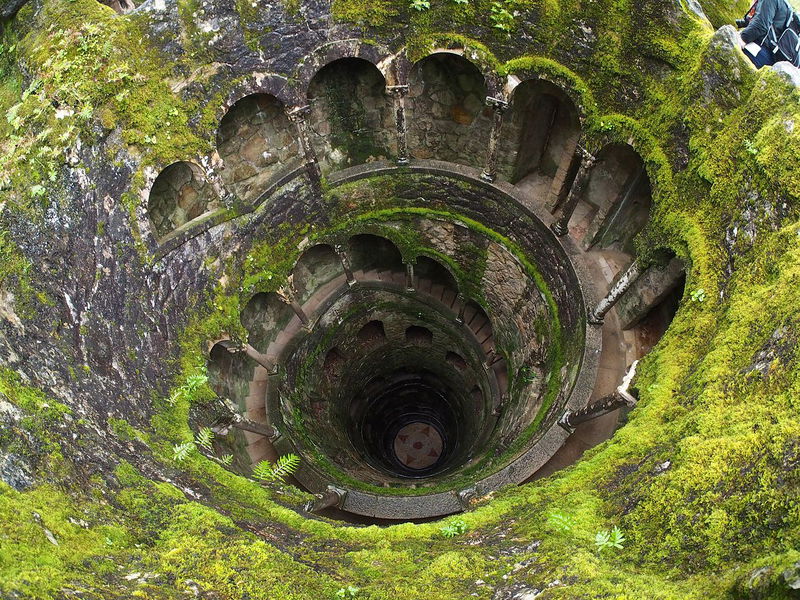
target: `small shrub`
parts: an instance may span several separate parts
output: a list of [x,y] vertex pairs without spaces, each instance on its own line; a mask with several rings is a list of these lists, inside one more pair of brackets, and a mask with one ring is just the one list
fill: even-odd
[[439,529],[444,538],[452,538],[462,534],[466,532],[468,528],[466,522],[462,519],[456,519]]
[[411,8],[417,11],[422,11],[430,9],[430,0],[411,0],[410,4],[410,8]]

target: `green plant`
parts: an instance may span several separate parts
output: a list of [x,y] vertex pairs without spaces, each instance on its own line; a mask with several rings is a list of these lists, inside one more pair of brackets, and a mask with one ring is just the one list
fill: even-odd
[[212,430],[207,427],[203,427],[198,432],[195,437],[195,443],[199,446],[211,452],[213,446],[214,434]]
[[692,291],[690,295],[692,300],[696,302],[703,302],[706,298],[706,294],[704,288],[699,288],[693,291]]
[[611,548],[622,549],[624,546],[625,538],[621,530],[616,526],[614,526],[611,531],[607,530],[603,530],[596,533],[594,540],[595,545],[599,551],[603,551],[605,549],[613,549]]
[[523,366],[525,367],[520,368],[519,373],[520,380],[525,384],[530,384],[536,381],[538,375],[532,367],[528,366]]
[[348,586],[345,588],[341,588],[335,593],[335,598],[340,599],[352,599],[357,598],[360,588],[353,586]]
[[555,529],[566,532],[570,531],[574,527],[576,523],[574,518],[561,512],[553,512],[548,515],[547,523]]
[[233,455],[231,454],[226,454],[219,457],[219,459],[220,463],[226,466],[230,466],[232,463],[233,459]]
[[173,459],[177,462],[181,462],[185,460],[188,456],[191,451],[195,446],[194,442],[190,441],[182,444],[175,444],[173,447]]
[[283,483],[286,477],[294,473],[300,465],[300,458],[294,454],[280,456],[274,464],[267,461],[263,461],[257,464],[254,468],[252,474],[254,478],[264,481],[275,481]]
[[449,523],[441,528],[440,529],[441,534],[446,538],[452,538],[462,534],[466,532],[468,528],[466,522],[462,519],[455,519]]
[[514,16],[504,5],[501,1],[496,0],[492,2],[490,12],[490,19],[492,22],[492,27],[508,33],[512,30],[514,23]]
[[415,10],[420,11],[426,10],[430,8],[430,4],[429,0],[411,0],[410,4],[410,8]]
[[208,377],[204,370],[202,372],[188,376],[184,384],[174,391],[168,399],[168,403],[172,405],[176,404],[179,400],[184,399],[192,400],[199,389],[207,383]]

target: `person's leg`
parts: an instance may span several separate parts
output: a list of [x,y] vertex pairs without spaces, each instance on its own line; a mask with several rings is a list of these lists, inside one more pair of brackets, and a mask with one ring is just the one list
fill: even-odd
[[762,47],[758,54],[754,57],[747,52],[745,54],[757,68],[774,65],[775,60],[773,54],[770,49],[766,47]]

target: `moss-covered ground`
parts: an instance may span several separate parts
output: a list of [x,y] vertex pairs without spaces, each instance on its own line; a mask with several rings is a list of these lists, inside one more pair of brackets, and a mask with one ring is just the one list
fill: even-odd
[[[571,87],[587,114],[585,126],[598,140],[630,141],[645,160],[654,190],[654,211],[639,247],[670,247],[688,264],[687,294],[667,334],[643,362],[637,383],[642,399],[624,427],[570,468],[535,484],[499,491],[462,516],[468,531],[449,540],[441,532],[443,522],[360,528],[309,518],[295,511],[304,495],[282,486],[264,486],[234,474],[195,448],[181,463],[173,460],[172,444],[189,441],[188,405],[208,393],[203,386],[172,398],[159,398],[148,437],[153,459],[175,474],[174,482],[153,481],[121,458],[114,474],[77,485],[62,450],[71,443],[69,411],[5,371],[2,375],[1,396],[27,415],[17,426],[39,440],[38,485],[21,493],[0,483],[0,596],[58,598],[73,590],[94,598],[168,598],[213,591],[221,598],[332,599],[340,588],[358,587],[358,598],[492,598],[492,588],[518,584],[544,591],[539,598],[748,598],[755,587],[764,598],[792,598],[781,573],[800,560],[800,356],[800,270],[798,93],[772,72],[756,73],[742,57],[710,47],[711,28],[675,3],[563,0],[500,2],[513,16],[507,33],[482,16],[492,14],[492,2],[433,2],[430,11],[412,11],[404,1],[334,0],[333,19],[364,28],[364,37],[378,38],[408,22],[405,43],[417,55],[438,44],[469,41],[499,72],[541,71]],[[142,33],[141,17],[119,18],[92,0],[30,4],[2,34],[0,95],[0,186],[4,210],[36,221],[59,191],[70,149],[118,128],[128,150],[146,165],[162,165],[208,150],[214,137],[214,104],[183,99],[170,88],[171,79],[204,78],[202,32],[185,25],[186,56],[167,65]],[[197,373],[203,336],[238,324],[239,291],[221,288],[184,334],[185,346],[174,387]],[[254,249],[250,263],[235,263],[250,288],[267,289],[286,274],[302,231],[283,231],[274,242]],[[15,296],[18,315],[22,301],[39,302],[30,264],[5,228],[0,234],[0,287]],[[626,537],[622,549],[597,549],[595,534],[617,525]],[[573,52],[579,21],[590,24],[597,39],[590,53]],[[705,7],[715,26],[740,13],[746,6],[709,3]],[[753,220],[755,236],[733,233],[732,223]],[[138,435],[117,421],[111,428],[120,439]],[[691,292],[703,289],[705,301],[692,300]],[[181,14],[191,17],[193,8],[183,2]]]

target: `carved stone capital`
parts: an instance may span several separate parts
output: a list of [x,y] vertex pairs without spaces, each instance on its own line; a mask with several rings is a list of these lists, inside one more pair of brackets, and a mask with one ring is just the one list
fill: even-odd
[[404,84],[402,85],[398,85],[386,86],[386,92],[390,95],[395,98],[399,98],[403,97],[407,95],[409,91],[409,85]]
[[490,97],[492,96],[487,96],[485,100],[486,106],[491,107],[493,110],[502,114],[504,112],[508,109],[508,102],[500,98]]

